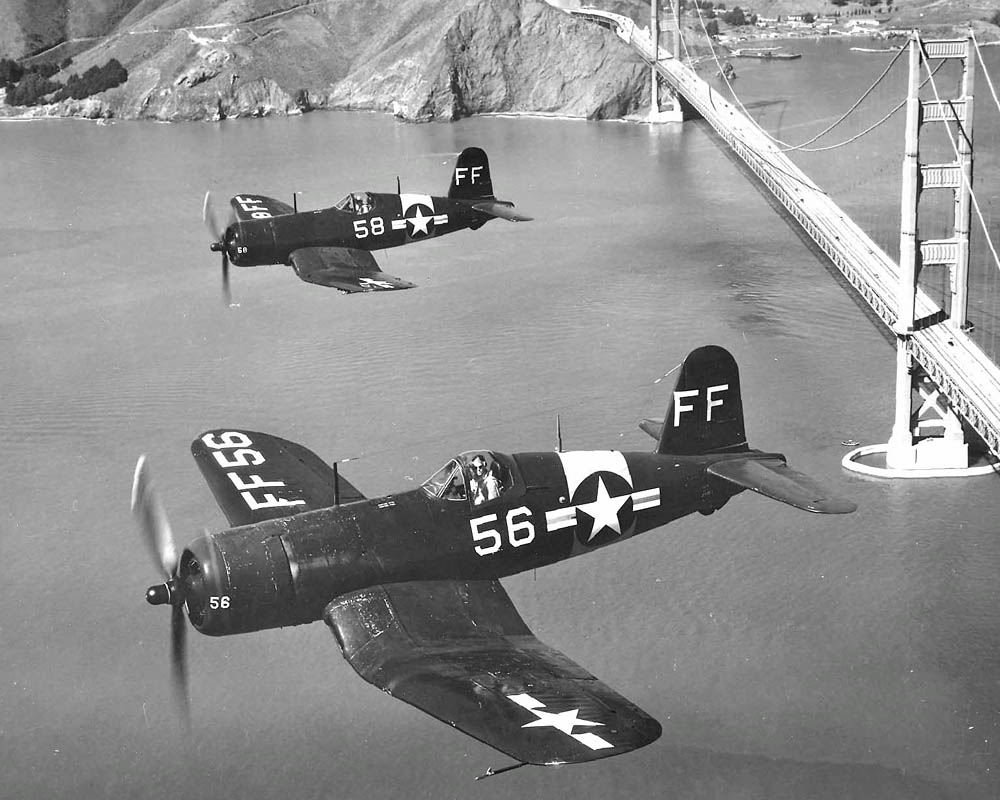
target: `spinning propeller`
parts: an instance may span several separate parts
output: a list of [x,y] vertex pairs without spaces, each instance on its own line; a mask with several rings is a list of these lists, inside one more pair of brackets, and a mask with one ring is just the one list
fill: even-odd
[[212,251],[222,253],[222,282],[223,296],[227,306],[231,304],[231,296],[229,284],[229,252],[233,242],[232,224],[235,220],[235,214],[231,210],[229,215],[223,223],[211,199],[211,191],[206,191],[203,208],[203,219],[208,230],[213,239],[211,246]]
[[170,526],[158,496],[153,488],[144,456],[140,456],[136,467],[132,495],[132,509],[138,523],[140,534],[152,556],[154,564],[161,571],[166,583],[151,586],[146,593],[147,602],[154,605],[170,604],[172,610],[171,627],[171,658],[173,687],[175,696],[185,727],[190,729],[190,711],[186,659],[186,626],[184,605],[187,594],[192,588],[188,581],[181,577],[179,570],[180,565]]

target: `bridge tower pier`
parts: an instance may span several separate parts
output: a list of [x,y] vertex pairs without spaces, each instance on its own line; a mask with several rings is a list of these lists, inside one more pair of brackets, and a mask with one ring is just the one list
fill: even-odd
[[[959,330],[967,330],[969,240],[972,176],[972,127],[974,62],[971,37],[965,40],[922,41],[915,32],[909,41],[909,73],[901,199],[900,255],[896,321],[892,328],[897,338],[895,416],[891,435],[887,445],[858,448],[843,459],[844,466],[861,472],[893,477],[962,476],[992,471],[992,465],[969,467],[969,447],[965,440],[962,422],[944,395],[911,356],[910,339],[919,326],[944,323]],[[947,321],[915,319],[915,300],[921,270],[938,265],[950,269],[950,311]],[[918,239],[919,197],[924,190],[952,190],[954,202],[953,236],[947,239],[923,240]],[[920,66],[932,59],[960,59],[962,63],[961,95],[957,98],[920,100]],[[955,123],[954,145],[957,159],[951,163],[920,163],[920,134],[922,123]],[[885,467],[868,467],[857,461],[858,457],[884,451]],[[921,403],[915,411],[914,397]]]

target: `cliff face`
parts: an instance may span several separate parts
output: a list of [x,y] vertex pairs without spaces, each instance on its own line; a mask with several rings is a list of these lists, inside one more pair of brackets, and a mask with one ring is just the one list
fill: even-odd
[[539,112],[591,118],[619,117],[634,111],[648,94],[648,76],[644,67],[616,37],[595,25],[575,19],[535,0],[484,0],[467,4],[451,18],[442,35],[427,41],[419,60],[390,50],[356,67],[326,94],[326,106],[390,111],[406,119],[450,119],[486,112]]
[[[340,2],[223,0],[217,3],[143,0],[132,3],[114,32],[75,57],[69,70],[78,72],[116,57],[129,71],[128,83],[81,104],[64,103],[33,113],[183,120],[296,113],[313,108],[360,109],[390,112],[408,120],[454,119],[476,113],[501,112],[549,113],[591,118],[618,117],[636,110],[647,95],[648,75],[644,65],[609,31],[573,18],[539,0],[344,0]],[[105,5],[123,9],[126,3],[106,0]],[[56,49],[48,57],[59,61],[63,56]]]

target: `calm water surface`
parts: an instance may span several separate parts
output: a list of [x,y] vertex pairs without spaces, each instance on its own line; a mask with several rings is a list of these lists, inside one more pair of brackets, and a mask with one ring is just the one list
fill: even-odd
[[[998,796],[999,497],[996,479],[881,483],[841,471],[842,441],[885,442],[892,415],[893,349],[851,296],[697,122],[680,127],[482,118],[451,125],[409,126],[376,115],[315,114],[300,118],[205,125],[34,123],[0,127],[0,436],[3,501],[0,513],[0,797],[373,797],[984,798]],[[147,452],[179,539],[226,526],[188,453],[188,442],[210,426],[250,427],[295,439],[327,458],[356,458],[344,472],[368,494],[411,487],[456,452],[481,446],[510,451],[552,447],[557,413],[567,448],[651,448],[636,422],[664,412],[670,382],[654,383],[694,347],[711,341],[730,348],[741,364],[749,440],[854,498],[861,508],[850,517],[822,518],[746,494],[712,517],[687,518],[622,546],[505,582],[535,631],[662,721],[662,740],[633,754],[580,768],[524,769],[477,784],[471,778],[506,758],[369,687],[352,672],[322,624],[225,639],[190,636],[194,731],[181,737],[168,684],[168,615],[142,601],[154,574],[129,518],[130,483],[137,454]],[[199,219],[202,193],[261,192],[319,208],[356,189],[445,190],[455,152],[473,143],[490,152],[496,190],[538,220],[518,226],[501,223],[379,256],[384,268],[420,284],[414,291],[351,298],[300,283],[287,267],[233,270],[234,310],[221,304],[217,260]]]

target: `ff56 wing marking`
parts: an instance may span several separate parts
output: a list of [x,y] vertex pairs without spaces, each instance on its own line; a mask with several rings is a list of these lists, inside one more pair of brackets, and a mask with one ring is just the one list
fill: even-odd
[[192,442],[191,451],[212,492],[231,525],[242,526],[362,499],[363,495],[337,472],[305,447],[281,438],[260,432],[218,429],[207,431]]
[[229,218],[224,221],[216,211],[207,192],[202,215],[212,237],[211,250],[221,253],[224,298],[229,302],[229,264],[242,267],[278,264],[292,265],[301,280],[348,293],[408,289],[416,284],[381,273],[370,251],[395,247],[464,229],[476,230],[494,217],[516,222],[532,219],[513,210],[513,203],[495,198],[487,154],[477,146],[464,149],[456,161],[447,196],[440,197],[397,190],[395,194],[353,191],[332,207],[300,213],[297,208],[263,195],[246,193],[231,197]]
[[375,586],[342,596],[328,606],[323,614],[350,664],[366,681],[524,763],[543,765],[584,762],[624,753],[653,742],[662,733],[658,722],[562,654],[538,640],[526,626],[499,582],[495,581],[423,581]]
[[524,763],[545,764],[585,761],[620,754],[652,742],[660,733],[660,724],[562,654],[538,641],[521,619],[497,580],[611,546],[694,513],[714,513],[747,488],[808,511],[843,515],[856,507],[786,466],[784,456],[748,447],[738,372],[733,356],[718,346],[694,350],[683,363],[664,420],[642,425],[658,439],[654,452],[603,451],[500,453],[493,450],[469,451],[449,460],[417,488],[368,500],[308,449],[278,437],[253,431],[222,429],[208,431],[194,441],[191,451],[233,528],[200,537],[179,552],[144,465],[137,469],[132,508],[164,582],[147,589],[148,602],[172,606],[174,671],[180,697],[186,698],[184,615],[201,634],[221,636],[326,620],[335,633],[349,663],[365,680]]

